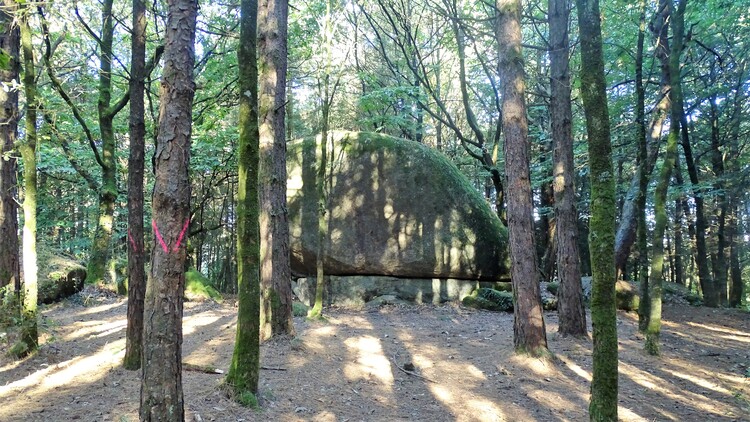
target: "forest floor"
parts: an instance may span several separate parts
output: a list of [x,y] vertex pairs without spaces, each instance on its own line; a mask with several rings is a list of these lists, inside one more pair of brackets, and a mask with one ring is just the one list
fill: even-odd
[[[311,322],[295,317],[296,339],[277,339],[263,345],[259,411],[245,408],[228,399],[221,385],[223,375],[187,370],[183,372],[186,421],[432,421],[586,421],[591,373],[591,341],[562,338],[557,335],[557,314],[545,313],[549,345],[556,358],[548,361],[513,356],[513,315],[465,309],[456,305],[413,305],[360,310],[327,309],[328,322]],[[737,310],[721,310],[670,304],[664,310],[662,357],[656,358],[644,354],[635,314],[618,312],[620,372],[619,416],[623,421],[750,421],[750,315]],[[0,421],[137,421],[140,389],[139,372],[123,370],[120,365],[125,349],[126,301],[121,298],[91,295],[42,308],[42,349],[30,358],[15,362],[0,356]],[[210,302],[185,303],[183,357],[186,364],[227,369],[232,355],[236,309],[230,299],[221,304]],[[403,370],[406,363],[414,364],[414,371]]]

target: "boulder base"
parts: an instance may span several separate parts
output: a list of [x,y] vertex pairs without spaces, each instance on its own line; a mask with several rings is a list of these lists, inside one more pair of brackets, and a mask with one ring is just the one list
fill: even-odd
[[[389,297],[400,300],[419,303],[440,303],[448,301],[459,301],[470,294],[477,286],[476,281],[453,279],[408,279],[385,276],[327,276],[324,294],[324,304],[345,307],[359,308],[374,299],[381,297]],[[302,303],[312,305],[314,301],[316,281],[315,277],[297,279],[293,284],[294,293]]]

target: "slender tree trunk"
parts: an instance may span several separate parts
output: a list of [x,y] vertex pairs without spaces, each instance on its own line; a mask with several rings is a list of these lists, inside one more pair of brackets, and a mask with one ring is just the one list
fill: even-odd
[[668,137],[664,160],[654,198],[655,226],[654,231],[650,286],[650,313],[646,333],[645,349],[649,354],[656,355],[660,354],[660,337],[662,302],[662,291],[664,260],[664,237],[667,225],[667,213],[666,208],[667,194],[676,158],[680,133],[681,107],[676,106],[682,102],[682,94],[680,68],[680,59],[683,43],[685,0],[680,0],[677,11],[670,15],[671,3],[665,0],[661,4],[666,22],[671,18],[673,33],[673,43],[668,59],[670,68],[671,82],[670,98],[672,105],[670,124],[670,132]]
[[259,114],[260,154],[261,210],[260,221],[261,251],[261,289],[263,301],[261,309],[261,339],[267,339],[276,334],[294,334],[293,320],[288,216],[286,198],[286,153],[285,120],[287,53],[287,30],[288,8],[287,0],[261,0],[258,9],[258,52],[260,73]]
[[165,56],[160,93],[159,132],[158,145],[155,155],[155,182],[152,202],[155,243],[152,248],[151,273],[145,296],[143,370],[141,389],[140,421],[184,421],[184,402],[182,388],[182,323],[186,252],[186,232],[189,224],[190,208],[190,184],[188,178],[193,99],[195,88],[193,70],[195,59],[194,43],[198,3],[194,0],[169,0],[165,40]]
[[[117,111],[111,109],[112,71],[113,43],[114,31],[112,11],[113,0],[105,0],[102,6],[102,28],[100,38],[100,56],[98,112],[102,152],[101,157],[102,181],[98,194],[98,218],[87,269],[86,283],[103,283],[110,254],[110,246],[114,225],[114,211],[117,198],[117,173],[116,146],[113,123]],[[124,293],[123,289],[118,283],[118,292]]]
[[581,46],[581,91],[586,119],[590,168],[591,199],[590,244],[593,277],[591,307],[593,331],[593,372],[589,410],[591,421],[617,421],[618,362],[615,290],[616,277],[614,255],[616,200],[611,146],[610,129],[605,80],[601,26],[601,15],[598,0],[576,0]]
[[[19,242],[18,229],[18,213],[16,200],[17,186],[17,157],[13,156],[17,134],[19,114],[18,109],[18,91],[14,89],[7,90],[3,89],[0,93],[0,288],[10,285],[17,295],[20,289]],[[12,85],[13,81],[18,81],[20,62],[19,58],[20,40],[19,28],[16,20],[17,2],[13,0],[4,0],[2,9],[0,9],[0,48],[10,58],[7,67],[0,69],[0,81],[6,86]]]
[[316,177],[316,183],[318,203],[318,222],[316,264],[316,286],[314,306],[308,312],[308,318],[318,318],[322,315],[323,297],[325,286],[325,275],[324,266],[325,244],[327,236],[327,222],[326,217],[327,211],[326,182],[326,172],[328,165],[328,154],[327,147],[329,135],[330,111],[333,100],[330,83],[331,73],[333,32],[331,10],[331,1],[327,0],[326,5],[326,14],[324,28],[324,45],[326,57],[325,69],[323,77],[323,95],[320,143],[320,159]]
[[647,168],[648,150],[645,115],[645,91],[643,81],[643,67],[646,21],[646,0],[640,0],[639,5],[640,10],[639,31],[637,41],[636,64],[636,116],[638,151],[638,190],[636,202],[636,209],[638,261],[638,277],[640,285],[639,318],[639,330],[646,331],[649,299],[648,294],[649,272],[648,251],[648,232],[646,216],[646,208],[647,196],[650,173]]
[[703,191],[699,184],[698,170],[696,161],[693,156],[689,138],[687,122],[682,101],[678,103],[674,103],[672,107],[677,107],[680,112],[681,120],[681,144],[683,148],[695,204],[695,232],[696,254],[695,261],[698,271],[698,276],[704,298],[705,305],[711,307],[719,307],[720,301],[718,291],[711,276],[711,272],[709,266],[709,256],[706,241],[707,222],[704,203]]
[[143,228],[145,123],[144,85],[145,71],[146,15],[145,3],[141,0],[132,0],[133,26],[131,42],[130,118],[129,125],[130,137],[130,149],[128,163],[128,299],[126,342],[126,351],[122,365],[127,369],[133,370],[141,368],[144,299],[146,287],[145,265],[144,226]]
[[724,160],[720,145],[719,115],[715,95],[709,98],[710,110],[709,117],[711,125],[711,149],[712,167],[715,177],[714,188],[717,193],[715,200],[716,238],[716,250],[712,257],[713,269],[713,278],[720,306],[728,306],[727,276],[728,277],[726,252],[727,248],[726,233],[726,218],[729,204],[725,191],[725,184],[723,180],[725,176]]
[[548,355],[545,325],[541,305],[534,233],[533,213],[530,178],[530,151],[524,94],[525,90],[520,22],[521,0],[497,0],[498,17],[496,31],[499,57],[498,67],[503,93],[502,115],[505,140],[506,184],[508,190],[507,209],[511,262],[511,274],[514,296],[514,345],[517,353],[527,353],[534,356]]
[[36,350],[38,343],[37,318],[37,250],[36,246],[37,228],[37,173],[36,160],[37,130],[36,126],[37,116],[37,90],[31,30],[28,23],[28,11],[27,6],[23,10],[20,24],[21,48],[23,53],[24,69],[23,79],[26,102],[25,141],[20,143],[18,148],[22,157],[24,168],[24,200],[23,205],[24,215],[23,238],[22,243],[23,253],[24,295],[22,316],[23,322],[22,341],[26,343],[29,351]]
[[578,243],[578,219],[575,203],[575,188],[574,184],[575,172],[573,155],[571,86],[569,66],[569,19],[571,7],[570,0],[549,0],[551,101],[550,106],[552,133],[554,143],[553,186],[555,198],[555,210],[557,254],[557,270],[560,283],[560,290],[558,295],[559,331],[562,335],[587,336],[586,319],[582,290]]
[[739,213],[735,204],[730,208],[731,214],[729,217],[728,233],[727,234],[730,251],[729,262],[731,278],[729,297],[728,303],[730,307],[740,307],[744,293],[744,284],[742,278],[742,273],[740,263],[740,256],[742,248],[742,235],[738,230],[738,225]]
[[238,267],[238,298],[239,304],[237,330],[232,361],[226,380],[240,396],[244,394],[256,394],[258,390],[260,317],[261,308],[260,299],[261,290],[260,271],[260,229],[259,222],[260,214],[259,169],[260,163],[258,117],[258,74],[256,54],[257,42],[256,34],[258,10],[257,0],[242,0],[240,20],[240,42],[238,51],[239,73],[239,90],[244,94],[240,96],[239,119],[239,145],[238,230],[237,245]]

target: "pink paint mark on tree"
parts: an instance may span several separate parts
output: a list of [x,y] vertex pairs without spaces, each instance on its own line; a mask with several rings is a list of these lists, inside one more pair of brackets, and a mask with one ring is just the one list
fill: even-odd
[[190,218],[186,219],[186,220],[180,233],[176,244],[173,249],[174,252],[177,252],[183,239],[186,232],[189,226],[189,224]]
[[156,236],[156,237],[165,253],[169,253],[169,249],[166,244],[162,236],[159,231],[157,226],[155,220],[152,220],[152,227]]
[[135,241],[133,237],[132,236],[130,229],[128,229],[128,237],[130,241],[134,252],[138,252],[138,249]]

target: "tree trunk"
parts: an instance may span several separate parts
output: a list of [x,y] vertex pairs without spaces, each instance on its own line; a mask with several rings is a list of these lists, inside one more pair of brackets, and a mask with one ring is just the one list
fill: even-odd
[[508,190],[507,209],[511,263],[511,276],[515,301],[514,312],[514,345],[517,353],[527,353],[533,356],[543,356],[548,354],[545,325],[541,305],[534,233],[532,194],[530,180],[530,146],[528,140],[528,127],[524,94],[525,90],[520,22],[521,0],[497,0],[498,11],[496,32],[499,58],[498,69],[503,92],[502,117],[505,140],[506,184]]
[[646,139],[645,104],[645,91],[643,81],[643,67],[646,21],[646,0],[640,0],[639,5],[640,10],[639,31],[637,41],[636,64],[636,116],[638,151],[638,190],[636,202],[636,209],[638,261],[638,277],[640,285],[639,318],[639,330],[646,331],[649,298],[648,297],[649,270],[648,251],[648,232],[646,214],[647,195],[650,173],[647,168],[648,152],[648,143]]
[[720,145],[719,115],[715,95],[709,98],[710,110],[709,116],[711,125],[711,149],[712,167],[715,177],[714,188],[717,193],[715,198],[716,240],[716,252],[712,254],[713,278],[718,301],[721,306],[728,306],[727,287],[727,279],[728,273],[726,252],[727,248],[726,233],[726,217],[728,209],[728,201],[725,191],[725,185],[723,179],[725,177],[724,160]]
[[19,148],[24,167],[24,200],[23,205],[24,215],[23,238],[22,243],[23,253],[24,295],[22,316],[23,322],[22,341],[26,343],[29,351],[36,350],[38,343],[37,318],[37,250],[36,246],[37,228],[37,173],[36,160],[37,132],[36,124],[37,118],[37,90],[31,31],[28,21],[28,10],[25,6],[20,23],[21,48],[23,52],[24,70],[23,82],[26,101],[25,141],[19,144]]
[[294,335],[293,321],[288,213],[286,199],[286,152],[285,119],[287,55],[287,29],[288,7],[287,0],[261,0],[258,9],[258,59],[260,90],[259,95],[260,173],[261,189],[260,193],[261,209],[260,221],[261,257],[260,272],[263,303],[261,309],[261,339],[265,340],[276,334]]
[[260,303],[261,284],[260,279],[260,229],[259,222],[260,214],[259,171],[258,92],[258,74],[256,54],[257,40],[256,36],[258,7],[257,0],[242,0],[240,20],[240,41],[238,51],[239,75],[238,83],[241,94],[239,108],[239,151],[238,166],[239,176],[238,199],[238,230],[237,245],[238,267],[238,300],[239,304],[237,330],[232,361],[226,380],[240,397],[245,394],[256,394],[258,390],[259,367]]
[[146,15],[145,3],[141,0],[133,0],[133,28],[131,42],[130,114],[129,118],[130,148],[128,163],[128,296],[126,342],[126,351],[123,363],[125,369],[135,370],[141,368],[144,299],[146,287],[145,270],[144,228],[143,226],[145,123],[144,85],[145,71]]
[[[114,211],[117,198],[117,174],[116,145],[113,125],[114,117],[119,110],[111,110],[113,41],[114,33],[113,18],[112,14],[113,0],[105,0],[102,6],[102,28],[100,42],[99,96],[97,106],[102,149],[101,159],[102,181],[98,194],[98,218],[87,269],[86,283],[100,283],[104,281],[110,253],[110,246],[114,225]],[[122,294],[122,289],[118,284],[118,291]],[[118,280],[109,280],[113,282]]]
[[590,167],[591,200],[590,243],[593,279],[592,285],[591,311],[593,330],[593,371],[589,412],[591,421],[617,421],[618,361],[615,297],[615,285],[616,279],[614,253],[616,205],[609,118],[607,101],[599,4],[598,0],[576,0],[577,7],[581,47],[581,91],[586,121]]
[[744,284],[742,278],[742,268],[740,265],[740,257],[743,243],[741,233],[737,232],[739,215],[736,205],[730,208],[732,215],[729,216],[729,224],[727,236],[730,249],[730,258],[729,262],[731,279],[728,303],[730,307],[740,307],[744,293]]
[[[0,93],[0,287],[10,286],[17,295],[20,290],[20,272],[19,257],[18,214],[16,199],[17,187],[17,158],[13,156],[14,144],[16,140],[19,115],[18,110],[18,91],[14,89],[7,90],[3,89]],[[19,58],[20,40],[19,29],[15,21],[17,2],[13,0],[4,0],[3,7],[0,11],[0,49],[10,57],[7,67],[0,69],[0,82],[9,87],[13,81],[18,81],[20,63]]]
[[327,0],[326,5],[326,12],[324,28],[325,68],[323,78],[323,95],[320,143],[320,160],[316,176],[316,183],[318,203],[318,210],[316,268],[316,286],[314,306],[308,312],[308,318],[321,318],[325,285],[324,263],[325,245],[327,235],[327,223],[326,218],[327,210],[326,183],[327,157],[328,153],[327,148],[329,134],[330,114],[334,93],[331,92],[330,81],[331,76],[333,32],[332,28],[331,1]]
[[194,0],[169,0],[165,39],[164,64],[161,83],[158,146],[155,152],[155,182],[152,200],[153,218],[152,223],[156,240],[152,248],[151,273],[145,297],[144,328],[143,372],[141,388],[140,421],[184,421],[184,402],[182,388],[182,331],[183,295],[185,279],[186,244],[185,235],[188,227],[190,212],[190,185],[188,177],[193,98],[195,89],[193,70],[195,59],[194,43],[198,3]]
[[557,271],[560,284],[558,297],[559,331],[561,335],[587,336],[586,317],[583,300],[578,244],[578,218],[575,203],[575,188],[574,183],[575,173],[573,151],[571,95],[571,85],[569,67],[569,42],[568,25],[571,5],[569,0],[549,0],[550,52],[550,77],[551,91],[550,110],[552,126],[551,130],[554,143],[553,158],[553,186],[555,198],[555,211],[557,254]]
[[[662,291],[664,260],[664,237],[667,225],[667,217],[666,204],[669,185],[675,163],[680,132],[682,108],[677,105],[682,103],[682,94],[680,64],[680,59],[683,43],[685,0],[680,0],[677,11],[670,16],[671,4],[666,0],[661,0],[660,5],[665,22],[672,21],[673,37],[673,44],[668,57],[660,56],[661,60],[668,61],[671,81],[670,98],[672,105],[670,124],[670,132],[668,137],[664,160],[656,190],[654,200],[655,225],[653,239],[653,249],[651,265],[651,274],[649,290],[650,310],[646,334],[645,350],[650,354],[657,356],[660,352],[660,336],[662,301]],[[668,52],[666,43],[663,47]]]

